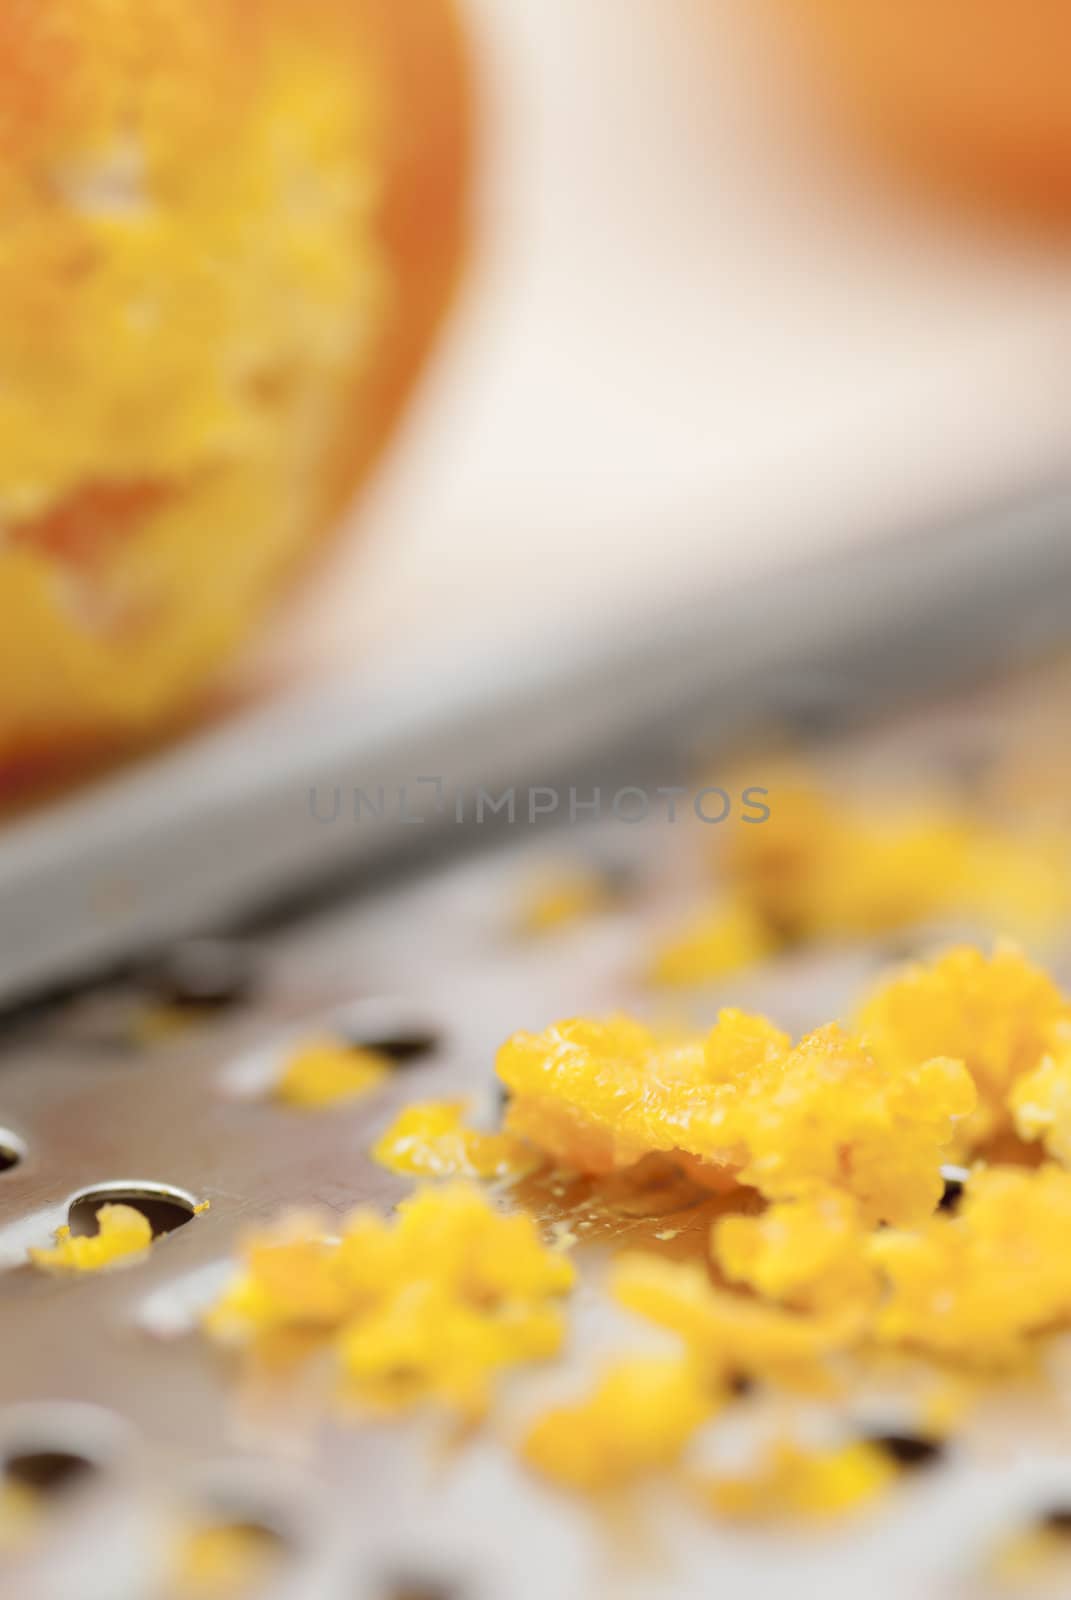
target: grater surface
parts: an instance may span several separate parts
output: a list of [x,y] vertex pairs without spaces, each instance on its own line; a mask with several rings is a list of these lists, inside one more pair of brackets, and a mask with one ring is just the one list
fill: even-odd
[[[678,830],[605,821],[569,830],[495,832],[495,844],[247,934],[256,980],[251,995],[148,1043],[130,1036],[145,999],[137,982],[116,982],[10,1019],[3,1041],[0,1118],[24,1154],[0,1179],[0,1454],[29,1439],[105,1457],[106,1466],[27,1563],[0,1577],[0,1592],[22,1600],[151,1600],[153,1552],[177,1505],[229,1505],[286,1533],[289,1557],[268,1596],[336,1600],[399,1600],[405,1595],[619,1597],[628,1600],[709,1595],[712,1581],[750,1596],[810,1595],[973,1595],[982,1534],[1071,1489],[1065,1418],[1025,1395],[1020,1414],[970,1427],[942,1471],[908,1486],[875,1519],[815,1538],[767,1537],[709,1526],[652,1489],[628,1536],[529,1479],[508,1448],[510,1413],[455,1452],[445,1453],[423,1422],[359,1426],[320,1411],[295,1384],[249,1393],[195,1331],[198,1313],[226,1279],[227,1261],[242,1230],[297,1205],[341,1214],[366,1201],[387,1210],[411,1187],[373,1164],[367,1152],[376,1135],[407,1099],[468,1096],[489,1115],[494,1107],[493,1051],[511,1032],[578,1012],[653,1011],[638,976],[653,935],[692,895],[696,839]],[[832,752],[829,760],[899,780],[909,771],[963,771],[1005,745],[1042,700],[1056,701],[1067,675],[1058,670],[892,721]],[[72,1283],[51,1280],[24,1264],[27,1244],[44,1244],[76,1195],[108,1184],[129,1192],[158,1186],[211,1208],[157,1243],[147,1261],[128,1270]],[[703,991],[700,1016],[727,1002],[768,1012],[794,1031],[843,1011],[892,952],[886,939],[785,956]],[[311,1117],[264,1100],[262,1092],[289,1039],[326,1026],[367,1042],[408,1041],[388,1086],[358,1105]],[[541,940],[518,938],[512,918],[529,874],[563,858],[613,862],[635,889],[605,915]],[[638,1334],[602,1300],[597,1277],[614,1247],[642,1241],[663,1219],[636,1217],[577,1246],[581,1275],[566,1366],[581,1371]],[[562,1390],[561,1371],[517,1383],[525,1401]],[[546,1191],[535,1199],[546,1220],[575,1220]],[[703,1206],[671,1218],[683,1233],[709,1224]],[[761,1395],[740,1408],[743,1433],[763,1415]],[[1031,1427],[1032,1453],[1012,1452],[1020,1425]],[[762,757],[747,757],[761,783]]]

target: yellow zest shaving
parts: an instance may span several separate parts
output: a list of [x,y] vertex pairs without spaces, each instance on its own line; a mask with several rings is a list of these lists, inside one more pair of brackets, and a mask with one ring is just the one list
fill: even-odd
[[193,1528],[183,1536],[175,1553],[172,1591],[183,1600],[237,1600],[256,1591],[266,1582],[281,1553],[279,1538],[268,1530],[249,1524],[224,1522]]
[[611,1275],[611,1294],[628,1310],[677,1335],[713,1381],[725,1383],[740,1375],[769,1380],[793,1389],[818,1392],[831,1387],[831,1357],[859,1342],[868,1320],[854,1308],[821,1317],[800,1315],[716,1288],[701,1265],[675,1262],[639,1252],[620,1256]]
[[523,1443],[523,1458],[538,1472],[566,1488],[592,1492],[617,1489],[676,1462],[693,1435],[716,1408],[714,1392],[697,1364],[678,1358],[638,1357],[619,1361],[604,1372],[587,1399],[546,1411],[531,1428]]
[[726,903],[698,916],[678,933],[664,940],[657,949],[650,971],[652,981],[662,985],[676,987],[696,986],[762,961],[775,952],[779,942],[757,910],[742,899],[729,899]]
[[576,865],[545,872],[528,886],[522,898],[518,919],[519,932],[530,935],[539,935],[564,929],[606,910],[613,898],[605,875],[591,868]]
[[274,1086],[273,1097],[284,1104],[303,1109],[321,1109],[364,1096],[379,1086],[391,1074],[392,1064],[388,1057],[378,1052],[330,1039],[312,1041],[298,1049],[287,1061],[282,1074]]
[[532,1148],[507,1134],[481,1132],[464,1126],[464,1102],[424,1102],[405,1108],[372,1148],[372,1156],[379,1164],[397,1173],[431,1178],[454,1177],[489,1179],[517,1176],[539,1161]]
[[28,1255],[33,1264],[46,1271],[58,1274],[80,1274],[96,1272],[131,1262],[145,1254],[152,1244],[152,1228],[147,1218],[136,1208],[123,1204],[103,1204],[96,1214],[98,1232],[91,1236],[74,1236],[67,1225],[56,1230],[54,1247],[46,1248],[29,1248]]
[[701,1494],[710,1508],[722,1516],[745,1519],[830,1517],[857,1510],[887,1488],[896,1477],[896,1469],[881,1450],[865,1442],[852,1442],[832,1448],[810,1449],[788,1440],[780,1440],[770,1447],[753,1472],[746,1475],[719,1475],[701,1483]]

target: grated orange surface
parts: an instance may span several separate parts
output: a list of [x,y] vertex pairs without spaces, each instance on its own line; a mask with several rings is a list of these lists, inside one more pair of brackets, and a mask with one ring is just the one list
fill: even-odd
[[460,31],[448,0],[222,0],[210,7],[179,0],[37,0],[0,11],[0,478],[0,680],[0,771],[139,735],[184,707],[341,514],[389,431],[452,290],[461,250],[469,111]]

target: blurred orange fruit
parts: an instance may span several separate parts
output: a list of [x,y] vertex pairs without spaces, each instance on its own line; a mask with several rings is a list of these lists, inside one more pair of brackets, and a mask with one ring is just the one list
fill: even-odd
[[451,0],[0,0],[0,779],[54,755],[121,744],[182,710],[264,610],[287,573],[338,518],[387,436],[452,291],[463,246],[471,110],[463,46]]
[[888,149],[935,182],[991,206],[1050,222],[1071,222],[1071,9],[1066,0],[787,0],[814,35],[830,79],[858,121]]

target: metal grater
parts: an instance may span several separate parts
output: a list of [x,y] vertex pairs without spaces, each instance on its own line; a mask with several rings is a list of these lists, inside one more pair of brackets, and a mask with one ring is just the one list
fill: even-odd
[[[972,1424],[947,1467],[908,1486],[872,1521],[815,1538],[725,1531],[654,1489],[626,1531],[531,1481],[508,1448],[517,1415],[642,1334],[607,1307],[597,1283],[609,1251],[665,1222],[640,1216],[577,1247],[583,1280],[571,1312],[572,1344],[563,1368],[518,1379],[488,1430],[450,1453],[424,1421],[361,1426],[311,1408],[301,1384],[250,1394],[193,1330],[198,1312],[224,1280],[237,1234],[287,1207],[315,1205],[341,1215],[362,1201],[389,1208],[409,1187],[369,1162],[370,1142],[406,1099],[466,1095],[491,1112],[493,1051],[509,1033],[576,1012],[653,1007],[638,975],[654,930],[689,901],[695,832],[605,817],[572,827],[466,826],[438,813],[417,831],[394,815],[327,825],[310,817],[308,795],[438,774],[455,794],[481,784],[666,785],[772,727],[807,737],[853,728],[851,755],[893,770],[985,758],[1051,680],[966,689],[890,721],[877,715],[933,688],[1032,656],[1064,639],[1071,564],[1067,501],[1054,496],[1032,509],[979,520],[693,611],[632,645],[531,665],[526,677],[455,686],[435,704],[374,721],[342,703],[280,756],[279,729],[302,726],[300,706],[265,717],[11,828],[0,848],[3,989],[12,1005],[1,1042],[0,1147],[14,1163],[0,1175],[0,1454],[71,1452],[99,1468],[55,1507],[41,1539],[21,1562],[0,1560],[0,1593],[15,1600],[149,1600],[164,1593],[152,1563],[176,1516],[209,1508],[277,1530],[285,1549],[264,1600],[462,1600],[698,1597],[716,1593],[954,1597],[978,1594],[982,1537],[1071,1489],[1066,1427],[1025,1395],[1033,1453],[1009,1458],[1006,1426]],[[158,1241],[144,1264],[95,1279],[57,1283],[23,1265],[27,1244],[45,1242],[78,1196],[110,1185],[183,1208],[207,1199],[211,1207]],[[239,927],[253,982],[232,1006],[198,1010],[177,1031],[137,1042],[147,989],[135,968],[154,943]],[[890,951],[878,942],[782,958],[703,993],[708,1013],[729,998],[799,1029],[842,1010]],[[398,1066],[388,1086],[355,1107],[309,1117],[266,1102],[261,1094],[290,1038],[324,1027],[394,1050]],[[512,919],[528,873],[565,857],[611,864],[627,888],[606,915],[541,940],[518,938]],[[774,1403],[758,1396],[741,1403],[732,1425],[745,1437]],[[547,1220],[579,1221],[550,1191],[536,1198]],[[681,1232],[707,1226],[702,1208],[671,1217]],[[70,983],[121,963],[126,970],[72,990]]]

